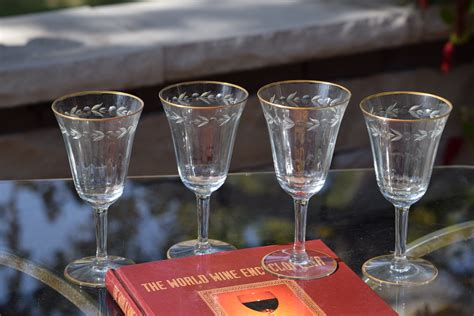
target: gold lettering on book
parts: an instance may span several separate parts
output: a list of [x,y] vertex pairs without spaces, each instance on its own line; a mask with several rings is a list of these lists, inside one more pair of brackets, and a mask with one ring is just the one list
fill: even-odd
[[314,256],[313,258],[318,266],[324,266],[327,264],[318,256]]
[[261,275],[265,275],[264,269],[261,267],[256,267],[252,268],[244,268],[240,269],[241,274],[245,277],[255,277]]
[[140,285],[143,286],[147,292],[154,292],[167,289],[167,288],[163,283],[162,281],[151,281],[153,282],[144,283]]
[[223,281],[237,279],[241,278],[240,274],[239,276],[236,270],[231,270],[227,271],[224,271],[212,273],[207,274],[210,276],[213,281]]
[[209,283],[209,279],[204,275],[198,275],[196,276],[189,276],[177,278],[166,280],[166,281],[171,288],[183,287],[202,284]]
[[130,304],[125,296],[121,293],[120,289],[116,286],[114,286],[112,295],[114,299],[120,307],[126,316],[136,316],[136,314],[133,308]]
[[[148,293],[153,292],[158,292],[164,290],[172,289],[191,286],[196,286],[213,282],[220,282],[243,278],[256,278],[266,274],[264,270],[260,265],[256,267],[249,267],[241,268],[238,270],[228,270],[216,272],[210,272],[206,274],[201,274],[192,276],[184,276],[160,281],[156,280],[140,284]],[[275,262],[267,265],[270,270],[277,273],[284,271],[293,271],[298,270],[296,266],[289,262]],[[311,257],[314,259],[313,263],[318,266],[325,266],[326,264],[322,258],[318,256]]]
[[270,270],[274,272],[289,271],[295,270],[294,265],[290,263],[286,262],[281,262],[279,263],[271,263],[267,264],[267,266]]
[[[276,263],[271,263],[267,264],[267,267],[272,271],[276,273],[278,272],[289,271],[296,271],[297,269],[293,263],[289,262],[274,262]],[[319,256],[316,256],[312,257],[314,260],[314,264],[317,266],[325,266],[326,264]]]

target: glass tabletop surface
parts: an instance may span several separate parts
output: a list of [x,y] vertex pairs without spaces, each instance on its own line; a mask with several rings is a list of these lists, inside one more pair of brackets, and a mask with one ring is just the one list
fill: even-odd
[[[370,169],[331,171],[321,192],[311,199],[308,212],[307,239],[321,239],[331,248],[387,302],[401,315],[474,315],[474,166],[435,167],[427,194],[411,208],[408,229],[408,254],[425,257],[437,266],[439,274],[435,281],[427,285],[411,287],[381,286],[363,278],[361,272],[362,263],[371,257],[392,253],[394,246],[394,213],[392,205],[383,198],[376,184],[374,171]],[[121,315],[120,310],[105,290],[84,289],[69,283],[63,278],[63,269],[71,260],[95,254],[95,239],[92,209],[78,197],[71,180],[33,180],[29,181],[0,181],[0,279],[0,315]],[[165,259],[168,247],[179,241],[196,238],[197,225],[194,194],[182,185],[179,177],[140,177],[128,179],[123,196],[109,209],[108,253],[132,258],[137,263]],[[279,186],[273,173],[230,174],[224,185],[212,195],[209,237],[224,240],[240,248],[274,244],[289,244],[293,241],[294,221],[292,200]]]

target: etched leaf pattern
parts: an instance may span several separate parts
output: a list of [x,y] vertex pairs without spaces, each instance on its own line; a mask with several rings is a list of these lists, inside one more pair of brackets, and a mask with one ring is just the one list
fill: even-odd
[[[191,105],[193,102],[200,101],[206,104],[212,105],[213,104],[219,105],[223,104],[228,105],[236,104],[240,101],[232,94],[214,93],[212,91],[208,91],[201,93],[194,92],[192,93],[184,91],[177,96],[165,99],[168,102],[172,102],[181,105]],[[198,127],[202,127],[215,122],[218,126],[222,126],[236,119],[238,115],[236,113],[230,114],[220,114],[208,117],[203,115],[199,115],[195,117],[189,117],[184,113],[178,113],[168,108],[166,112],[169,119],[176,124],[192,124]]]
[[295,126],[295,125],[294,121],[289,118],[290,117],[285,117],[280,123],[282,128],[286,130],[289,129],[290,129]]
[[373,137],[378,137],[382,135],[380,134],[378,129],[376,127],[369,125],[368,129],[370,133]]
[[[342,111],[335,107],[332,107],[319,113],[318,117],[309,117],[303,121],[294,121],[289,116],[290,111],[275,110],[273,115],[270,109],[264,110],[264,115],[266,120],[269,125],[275,125],[285,129],[289,129],[296,126],[305,127],[307,131],[314,131],[320,127],[323,128],[328,125],[330,127],[335,127],[341,121]],[[312,96],[308,95],[299,96],[297,91],[295,91],[286,96],[278,96],[274,95],[268,100],[273,104],[297,107],[328,107],[342,104],[343,101],[337,98],[335,100],[328,97],[323,97],[319,95]]]
[[389,139],[394,142],[399,140],[402,139],[403,135],[398,131],[394,129],[390,128],[390,132],[388,134]]
[[138,125],[132,125],[128,127],[128,133],[131,135],[135,133],[137,126]]
[[69,137],[70,135],[73,139],[77,139],[76,140],[81,138],[82,136],[82,134],[78,131],[72,128],[71,128],[69,132]]
[[391,118],[395,118],[397,117],[399,113],[399,109],[396,107],[397,105],[396,101],[395,103],[388,107],[387,108],[385,111],[385,117]]
[[409,112],[412,117],[417,118],[434,118],[438,117],[441,113],[440,111],[435,109],[431,106],[428,104],[418,104],[420,105],[415,105],[409,108],[408,112]]
[[229,122],[233,117],[232,115],[224,114],[222,117],[218,118],[216,118],[216,120],[218,124],[218,126],[222,126]]
[[86,131],[80,131],[76,129],[72,128],[67,129],[66,127],[60,125],[60,129],[62,134],[75,140],[78,140],[85,137],[90,137],[93,142],[97,142],[102,140],[108,137],[113,138],[120,139],[126,136],[127,134],[132,135],[136,130],[136,126],[131,126],[127,128],[125,127],[121,127],[116,130],[108,131],[104,132],[99,130],[93,130],[92,132]]
[[438,121],[434,129],[431,132],[431,138],[434,138],[439,136],[443,133],[444,127],[444,121]]
[[[438,105],[430,103],[422,103],[409,106],[398,106],[395,101],[393,104],[385,108],[375,105],[368,105],[367,111],[372,114],[389,118],[399,118],[408,120],[415,124],[418,120],[435,119],[434,123],[428,123],[424,127],[418,128],[412,127],[409,131],[401,132],[394,128],[390,128],[386,123],[380,124],[376,120],[366,119],[369,132],[372,137],[378,137],[393,142],[401,140],[419,142],[426,141],[430,141],[440,136],[443,132],[446,119],[442,119],[444,103],[439,103]],[[415,119],[410,121],[410,116]]]
[[331,116],[328,120],[330,126],[333,127],[337,125],[341,120],[341,115],[337,108],[330,108],[330,110],[332,113],[332,118]]
[[273,116],[269,112],[264,112],[265,119],[269,125],[275,125],[284,129],[290,129],[296,126],[305,126],[307,131],[315,131],[318,127],[326,125],[332,127],[336,126],[339,122],[341,118],[339,113],[335,112],[332,117],[328,118],[319,119],[311,117],[309,117],[307,121],[300,121],[294,122],[289,116],[285,116],[282,118],[277,115]]
[[400,118],[402,112],[406,112],[412,117],[417,119],[436,118],[441,115],[441,111],[429,104],[417,104],[412,106],[407,109],[403,107],[399,108],[397,102],[393,102],[395,103],[383,109],[377,109],[373,106],[368,106],[368,112],[375,115],[379,115],[388,118]]
[[370,134],[374,137],[380,137],[385,140],[392,142],[398,141],[403,139],[407,141],[412,140],[417,142],[425,140],[430,140],[435,138],[441,135],[443,131],[445,121],[438,121],[432,130],[418,129],[412,133],[407,132],[403,133],[393,128],[389,128],[385,125],[380,126],[374,123],[374,121],[368,121],[368,130]]
[[369,132],[371,133],[373,137],[379,137],[383,139],[388,140],[392,142],[398,141],[402,139],[404,135],[400,132],[399,131],[392,128],[388,128],[386,127],[380,128],[380,129],[374,126],[370,126],[369,128]]
[[92,132],[91,136],[93,141],[98,141],[102,140],[105,136],[105,133],[101,132],[103,131],[96,131]]
[[193,92],[195,93],[183,92],[176,96],[166,99],[166,101],[176,103],[180,105],[189,105],[193,101],[201,101],[206,104],[220,103],[224,103],[225,105],[229,105],[238,103],[240,101],[232,94],[227,94],[219,93],[215,94],[210,91],[205,92],[201,93]]
[[118,134],[117,139],[119,139],[123,137],[127,134],[128,130],[126,129],[128,128],[122,127],[117,131]]
[[172,121],[175,121],[175,123],[179,124],[184,122],[184,118],[173,112],[170,112],[169,117]]
[[308,117],[307,120],[301,121],[295,121],[290,118],[288,113],[284,114],[280,114],[282,117],[279,116],[278,111],[275,111],[274,117],[268,110],[264,111],[264,115],[268,125],[274,125],[283,129],[287,130],[297,126],[306,128],[306,131],[316,131],[319,127],[323,128],[326,126],[333,127],[340,123],[341,118],[341,114],[335,109],[335,111],[331,111],[331,114],[327,117],[322,118]]
[[268,125],[271,125],[275,123],[275,121],[273,117],[272,118],[271,114],[267,113],[267,111],[264,111],[264,116],[266,120]]
[[[103,117],[104,116],[103,113],[104,112],[106,111],[104,106],[103,108],[102,105],[104,103],[100,103],[93,106],[91,110],[93,114],[99,117]],[[102,108],[102,113],[101,111]]]
[[310,117],[307,123],[306,122],[307,130],[307,131],[311,131],[315,129],[320,126],[320,124],[319,120]]
[[420,141],[424,139],[428,136],[428,132],[424,130],[419,130],[414,134],[413,135],[415,141]]
[[300,97],[298,96],[298,92],[295,91],[287,96],[282,96],[278,97],[274,95],[268,100],[272,103],[282,105],[288,105],[297,107],[300,106],[314,106],[321,107],[334,106],[342,103],[343,101],[337,98],[333,99],[328,97],[323,97],[319,95],[311,96],[306,94]]
[[75,106],[68,111],[65,111],[64,114],[72,117],[83,118],[103,118],[107,115],[110,117],[119,117],[129,115],[132,113],[127,107],[123,106],[118,108],[114,105],[108,106],[104,106],[103,103],[99,103],[92,106],[93,107],[87,106],[82,107],[84,108],[78,108],[78,106]]
[[376,137],[380,137],[387,140],[392,141],[397,141],[403,139],[408,140],[412,139],[414,141],[422,141],[426,139],[432,139],[442,134],[444,128],[438,129],[434,129],[433,131],[419,130],[412,134],[408,133],[402,133],[394,129],[390,129],[389,131],[384,130],[380,131],[374,127],[369,127],[369,130],[372,136]]
[[191,122],[199,127],[201,127],[207,125],[209,122],[211,120],[203,116],[200,115]]
[[62,134],[68,136],[68,134],[69,134],[67,130],[63,125],[59,124],[60,130]]
[[179,114],[172,111],[172,110],[168,109],[167,112],[168,118],[175,123],[179,124],[188,122],[198,127],[202,127],[214,122],[219,126],[222,126],[232,121],[237,117],[237,113],[229,114],[225,114],[208,117],[201,115],[199,115],[192,119]]

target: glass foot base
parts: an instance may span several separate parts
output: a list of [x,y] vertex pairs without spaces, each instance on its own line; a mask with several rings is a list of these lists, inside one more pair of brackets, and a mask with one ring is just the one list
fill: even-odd
[[67,265],[64,271],[65,278],[71,282],[81,286],[98,288],[105,287],[105,275],[108,270],[114,268],[114,269],[126,265],[135,264],[132,260],[116,256],[108,256],[108,261],[105,262],[98,265],[96,261],[96,257],[86,257],[75,261]]
[[438,273],[437,268],[430,262],[426,260],[418,258],[412,258],[408,257],[408,264],[406,270],[399,273],[391,268],[393,257],[393,255],[386,255],[373,258],[365,262],[362,267],[362,271],[364,275],[373,280],[380,283],[400,285],[410,286],[427,284],[435,279]]
[[202,250],[197,248],[197,240],[190,240],[181,242],[174,245],[168,249],[167,254],[167,259],[175,258],[179,258],[191,256],[198,255],[210,254],[220,252],[232,250],[236,249],[235,247],[227,243],[221,241],[209,239],[209,248]]
[[269,273],[282,278],[293,279],[315,279],[325,277],[335,272],[338,266],[336,261],[328,255],[322,252],[313,250],[305,250],[310,258],[303,264],[296,264],[291,262],[290,255],[293,249],[286,249],[273,252],[265,256],[262,260],[262,266]]

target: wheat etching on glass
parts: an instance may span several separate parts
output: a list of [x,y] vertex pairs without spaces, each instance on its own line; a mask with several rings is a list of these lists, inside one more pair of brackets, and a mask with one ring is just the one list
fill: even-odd
[[69,95],[56,100],[53,104],[52,108],[57,120],[65,143],[74,183],[78,196],[91,205],[94,210],[97,243],[96,256],[79,259],[69,264],[65,269],[64,273],[67,279],[80,285],[94,287],[103,287],[107,270],[132,263],[130,259],[107,255],[107,214],[109,206],[119,199],[122,194],[126,176],[135,132],[143,106],[143,102],[135,96],[119,92],[110,92],[92,91]]
[[168,258],[173,258],[205,254],[234,249],[232,245],[224,242],[208,238],[209,206],[211,194],[224,184],[228,171],[237,127],[248,96],[245,90],[235,85],[219,82],[200,81],[183,83],[167,87],[160,91],[159,95],[170,126],[180,178],[186,187],[195,193],[197,204],[198,226],[198,239],[180,242],[172,246],[167,253]]
[[380,282],[404,285],[415,285],[427,283],[433,280],[437,274],[437,269],[429,262],[420,258],[409,258],[405,254],[409,207],[423,197],[428,188],[437,148],[445,125],[452,107],[448,100],[429,94],[414,92],[388,92],[371,96],[364,99],[360,106],[364,116],[371,144],[377,183],[381,192],[385,198],[395,206],[395,255],[380,256],[369,260],[363,265],[363,273],[372,279]]
[[[310,198],[319,192],[324,185],[331,161],[340,124],[351,94],[347,89],[335,84],[316,81],[286,81],[270,84],[260,89],[257,94],[259,98],[269,132],[276,178],[282,189],[293,198],[295,215],[295,240],[292,248],[274,252],[266,255],[261,262],[265,270],[280,277],[295,279],[310,279],[324,277],[334,272],[337,267],[336,261],[327,255],[318,251],[305,248],[305,236],[307,209]],[[272,267],[276,264],[289,265],[294,268],[285,271],[275,271]]]

